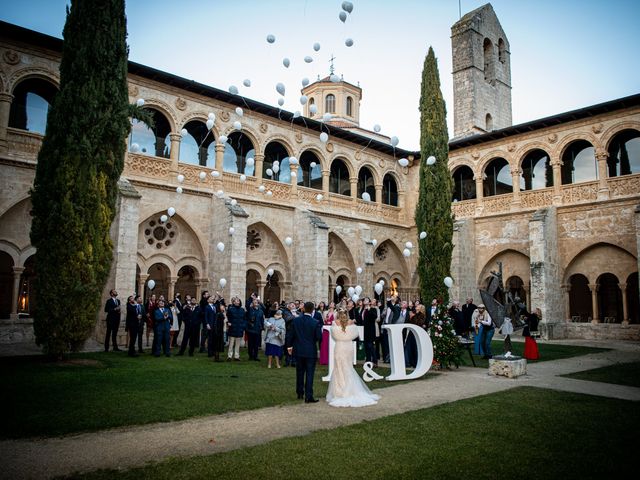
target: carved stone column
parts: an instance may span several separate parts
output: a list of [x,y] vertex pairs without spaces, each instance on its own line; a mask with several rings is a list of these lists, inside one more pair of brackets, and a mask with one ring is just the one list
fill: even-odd
[[254,175],[258,180],[258,184],[262,183],[263,164],[264,158],[264,154],[255,154],[254,158],[255,160]]
[[550,165],[552,166],[553,178],[553,187],[554,191],[553,196],[553,204],[558,205],[562,204],[562,176],[561,171],[562,163],[561,159],[556,155],[558,154],[553,154],[550,158]]
[[169,302],[173,301],[175,294],[175,288],[178,278],[177,276],[173,276],[169,278],[169,283],[168,296],[167,301]]
[[513,201],[510,208],[512,211],[520,209],[521,200],[520,199],[520,177],[522,173],[522,169],[515,167],[511,169],[512,182],[513,190]]
[[350,182],[351,198],[355,201],[358,197],[357,186],[358,178],[356,177],[352,177],[350,178]]
[[[260,280],[256,282],[256,284],[260,298],[263,299],[265,298],[265,288],[267,284],[267,282],[263,280]],[[245,305],[245,308],[247,309],[251,306],[249,305]]]
[[627,284],[625,283],[619,283],[618,285],[621,290],[622,295],[623,313],[622,324],[624,325],[628,325],[629,323],[628,313],[627,292],[626,293]]
[[9,119],[11,103],[12,103],[13,95],[9,93],[0,93],[0,150],[6,150],[7,146],[7,131]]
[[595,154],[598,165],[598,178],[599,182],[597,196],[597,200],[604,200],[609,199],[610,195],[609,188],[607,180],[607,160],[609,155],[607,151],[603,149],[598,149]]
[[18,314],[18,302],[20,294],[20,283],[22,274],[24,271],[24,267],[13,267],[13,292],[12,297],[11,318],[17,318]]
[[216,142],[215,147],[215,168],[220,174],[217,180],[222,183],[222,175],[224,168],[224,158],[225,144],[221,144],[220,142]]
[[476,185],[476,214],[481,214],[483,209],[483,179],[481,174],[475,174],[474,178]]
[[598,300],[598,296],[599,284],[588,284],[592,295],[592,319],[591,323],[595,324],[600,323],[599,315]]
[[382,194],[383,188],[382,184],[376,184],[375,187],[375,202],[378,204],[382,204]]
[[571,320],[570,299],[571,284],[563,284],[562,287],[564,291],[565,303],[564,307],[565,311],[565,321],[568,322]]
[[139,282],[137,286],[137,294],[141,296],[142,296],[144,300],[146,296],[145,288],[146,282],[149,276],[148,274],[140,274],[139,277]]
[[322,190],[325,197],[328,197],[329,192],[330,188],[330,170],[322,170]]
[[180,150],[180,147],[182,136],[180,133],[169,133],[170,141],[170,159],[172,163],[171,168],[172,172],[178,172],[178,166]]
[[297,164],[295,165],[290,165],[291,173],[290,179],[291,185],[291,193],[292,197],[297,197],[297,193],[298,179],[299,165]]

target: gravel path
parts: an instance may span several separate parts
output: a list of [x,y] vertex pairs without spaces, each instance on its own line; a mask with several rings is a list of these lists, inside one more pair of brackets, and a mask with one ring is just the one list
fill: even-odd
[[612,351],[572,358],[528,365],[528,375],[515,379],[489,376],[484,369],[464,368],[444,372],[426,381],[418,381],[388,387],[378,391],[382,397],[378,405],[355,409],[342,409],[330,407],[322,400],[316,404],[300,404],[206,417],[182,421],[116,429],[84,434],[42,439],[0,441],[0,454],[3,461],[2,478],[47,478],[103,468],[128,468],[163,459],[158,455],[163,451],[169,456],[187,456],[211,454],[264,443],[280,438],[304,435],[317,430],[334,428],[477,396],[501,391],[520,386],[532,386],[636,401],[640,401],[640,388],[629,387],[564,378],[557,376],[623,362],[640,361],[640,345],[598,343],[597,346],[617,348]]

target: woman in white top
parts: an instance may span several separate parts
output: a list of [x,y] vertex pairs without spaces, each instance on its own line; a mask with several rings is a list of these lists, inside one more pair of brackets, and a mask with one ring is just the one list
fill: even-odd
[[358,328],[349,319],[346,310],[342,308],[337,311],[336,319],[331,328],[331,336],[335,341],[333,360],[333,368],[326,399],[331,406],[340,407],[358,407],[376,404],[380,397],[370,391],[353,367],[353,340],[358,337]]
[[170,345],[173,345],[173,338],[179,334],[179,327],[178,314],[179,312],[177,308],[174,303],[170,303],[170,309],[172,316],[172,322],[170,328]]

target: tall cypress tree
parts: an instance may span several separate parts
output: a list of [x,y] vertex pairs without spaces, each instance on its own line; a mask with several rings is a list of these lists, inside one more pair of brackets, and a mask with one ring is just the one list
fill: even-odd
[[130,130],[127,85],[127,65],[126,24],[124,0],[72,0],[63,33],[64,44],[60,70],[60,89],[49,112],[46,132],[39,155],[32,195],[32,217],[31,241],[37,250],[35,258],[36,271],[35,292],[37,304],[33,319],[36,341],[50,355],[57,357],[80,348],[93,330],[101,296],[112,262],[112,245],[109,232],[115,213],[118,180],[124,165],[125,139]]
[[[443,282],[445,277],[449,276],[452,253],[453,222],[451,213],[452,181],[448,166],[448,137],[445,102],[442,95],[436,58],[433,49],[430,47],[423,66],[420,106],[421,118],[421,152],[419,197],[415,215],[416,224],[419,232],[427,231],[427,238],[419,241],[419,256],[418,269],[421,296],[424,302],[429,304],[433,298],[441,299],[445,306],[448,302],[448,290]],[[433,166],[427,166],[427,158],[434,155],[436,162]]]

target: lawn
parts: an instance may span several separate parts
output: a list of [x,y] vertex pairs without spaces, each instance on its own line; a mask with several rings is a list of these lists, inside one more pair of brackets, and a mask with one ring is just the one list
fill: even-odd
[[257,446],[209,456],[168,460],[154,465],[123,471],[99,471],[77,478],[90,479],[196,479],[205,478],[238,479],[257,478],[320,479],[407,479],[424,478],[447,479],[471,478],[478,479],[546,478],[555,479],[625,478],[623,474],[630,471],[636,449],[636,433],[640,427],[640,410],[634,402],[525,387],[474,398],[331,430],[325,430],[301,437],[283,439]]
[[564,375],[566,377],[589,381],[600,382],[636,387],[640,387],[640,362],[618,364],[610,366]]

